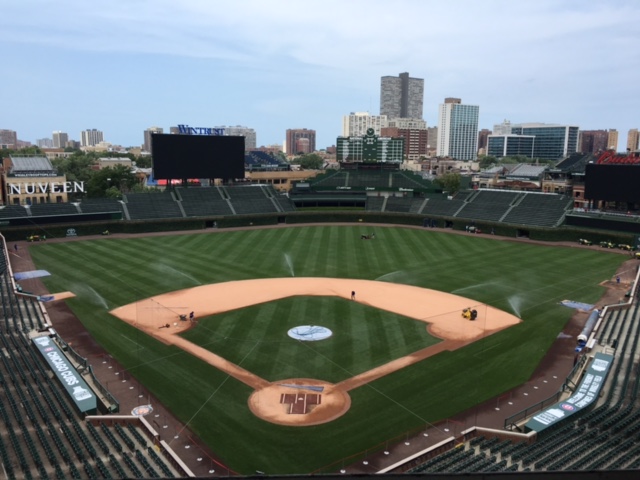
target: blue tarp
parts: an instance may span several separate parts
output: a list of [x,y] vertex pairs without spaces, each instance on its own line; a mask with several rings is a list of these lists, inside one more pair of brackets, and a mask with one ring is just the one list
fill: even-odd
[[570,308],[579,309],[587,311],[593,309],[595,305],[588,304],[569,300],[564,300],[560,302],[561,304]]
[[33,270],[35,271],[19,272],[14,274],[14,279],[20,281],[20,280],[29,279],[50,276],[49,272],[45,270]]

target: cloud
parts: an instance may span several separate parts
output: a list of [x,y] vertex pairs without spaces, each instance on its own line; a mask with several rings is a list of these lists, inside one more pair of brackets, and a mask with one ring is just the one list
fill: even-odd
[[[4,3],[0,26],[0,38],[11,65],[23,75],[38,75],[33,56],[66,81],[66,88],[86,94],[100,88],[136,105],[141,100],[127,99],[127,90],[138,91],[145,81],[150,94],[176,95],[180,84],[208,85],[216,91],[211,104],[204,101],[197,108],[216,107],[215,114],[236,117],[235,113],[223,109],[221,95],[252,103],[255,115],[271,113],[294,124],[302,106],[324,112],[377,111],[380,77],[408,71],[412,76],[425,79],[425,118],[434,124],[438,104],[446,96],[460,97],[466,102],[480,105],[481,124],[487,126],[508,116],[515,121],[538,120],[552,122],[565,115],[574,117],[572,123],[597,122],[586,102],[619,107],[618,115],[628,119],[639,107],[636,92],[640,37],[640,4],[636,0],[593,2],[569,0],[453,0],[445,1],[399,0],[392,2],[377,0],[241,0],[223,3],[206,0],[106,0],[99,2],[67,0],[62,4],[45,0],[27,0]],[[612,111],[599,116],[611,124],[616,118]],[[330,138],[339,131],[340,118],[334,119]],[[247,118],[243,123],[257,126],[259,119]],[[109,73],[112,68],[122,68],[118,78]],[[180,104],[177,95],[166,103]],[[83,78],[76,86],[73,76]]]

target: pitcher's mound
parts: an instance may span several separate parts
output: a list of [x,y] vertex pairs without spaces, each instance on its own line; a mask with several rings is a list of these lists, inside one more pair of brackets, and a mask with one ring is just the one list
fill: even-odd
[[334,420],[347,412],[351,404],[351,399],[347,392],[333,384],[313,379],[298,379],[284,380],[272,383],[265,387],[255,391],[249,398],[248,403],[251,410],[258,417],[275,424],[294,426],[308,426],[326,423]]

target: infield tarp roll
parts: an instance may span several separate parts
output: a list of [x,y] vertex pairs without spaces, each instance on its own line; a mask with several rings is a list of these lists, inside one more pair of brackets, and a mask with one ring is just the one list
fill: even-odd
[[49,272],[45,270],[33,270],[35,271],[30,271],[14,273],[14,278],[19,281],[26,279],[39,278],[41,277],[50,276]]

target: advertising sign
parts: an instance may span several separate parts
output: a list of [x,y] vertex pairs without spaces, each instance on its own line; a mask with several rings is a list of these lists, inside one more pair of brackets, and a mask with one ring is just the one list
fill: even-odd
[[32,340],[55,374],[58,379],[65,388],[68,394],[73,400],[80,412],[86,412],[95,413],[97,409],[97,400],[95,395],[75,368],[73,367],[64,354],[50,337],[46,336],[42,336],[32,339]]
[[596,401],[605,381],[614,359],[612,355],[596,353],[593,360],[587,369],[577,390],[567,399],[557,403],[537,414],[526,423],[525,428],[525,433],[533,430],[539,432],[560,421],[589,406]]

